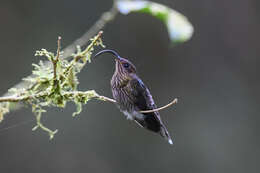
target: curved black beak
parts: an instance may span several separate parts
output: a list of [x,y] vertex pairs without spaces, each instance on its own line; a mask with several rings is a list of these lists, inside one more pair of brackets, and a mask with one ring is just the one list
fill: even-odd
[[113,50],[109,49],[104,49],[106,50],[103,50],[97,53],[94,57],[96,57],[104,53],[109,53],[113,55],[118,59],[115,60],[120,60],[121,58],[117,52]]

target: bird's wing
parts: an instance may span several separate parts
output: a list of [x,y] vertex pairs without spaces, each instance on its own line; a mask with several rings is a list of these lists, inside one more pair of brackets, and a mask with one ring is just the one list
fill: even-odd
[[140,79],[132,79],[130,82],[131,94],[132,98],[131,99],[135,105],[136,106],[141,110],[148,110],[155,109],[156,107],[156,105],[155,105],[152,97],[148,89]]
[[[150,110],[155,109],[157,108],[151,95],[149,90],[148,89],[140,79],[136,78],[130,81],[131,95],[131,99],[135,106],[136,107],[140,110]],[[173,143],[169,134],[165,126],[161,120],[160,115],[158,111],[143,114],[144,116],[144,120],[145,121],[136,119],[137,123],[142,126],[150,130],[155,132],[159,132],[165,139],[167,139],[170,144],[172,144]]]
[[[135,106],[140,110],[152,110],[157,108],[151,95],[149,90],[148,89],[140,79],[134,79],[130,81],[131,95],[131,99]],[[144,114],[148,121],[150,120],[152,121],[156,121],[161,125],[162,122],[161,121],[160,117],[159,112],[150,112],[152,113],[148,113]]]

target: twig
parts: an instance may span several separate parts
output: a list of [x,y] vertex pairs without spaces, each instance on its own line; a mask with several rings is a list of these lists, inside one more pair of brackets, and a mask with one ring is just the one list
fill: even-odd
[[3,102],[20,102],[25,101],[36,98],[40,98],[48,95],[50,94],[46,91],[47,92],[42,92],[38,94],[34,95],[26,96],[12,96],[0,97],[0,103]]
[[112,8],[108,11],[103,13],[101,16],[89,30],[84,33],[86,34],[83,35],[71,44],[68,46],[63,50],[63,58],[67,58],[71,56],[76,50],[76,46],[80,46],[81,47],[85,45],[89,40],[91,38],[99,31],[103,29],[107,23],[108,23],[114,19],[118,13],[118,11],[116,5],[116,0],[114,0],[114,2]]
[[[51,93],[44,92],[46,93],[43,93],[32,96],[22,96],[18,97],[16,96],[4,97],[0,97],[0,102],[16,102],[27,101],[27,100],[35,98],[35,99],[40,98],[45,96],[49,96],[47,95]],[[159,111],[167,108],[177,103],[178,99],[176,97],[173,101],[166,105],[156,109],[150,110],[143,110],[139,112],[141,113],[149,113]],[[107,101],[113,103],[118,103],[115,100],[108,97],[102,96],[96,93],[94,93],[93,98],[96,98],[103,101]],[[88,94],[88,90],[87,92],[77,91],[73,91],[69,92],[63,93],[63,96],[69,97],[69,96],[81,94],[82,95],[86,95]]]
[[76,62],[80,60],[81,59],[86,56],[86,55],[97,42],[99,40],[100,40],[103,33],[103,31],[99,31],[98,35],[94,38],[92,42],[85,50],[80,53],[81,54],[75,55],[75,56],[74,60],[71,61],[69,65],[65,70],[64,74],[67,74],[72,67],[75,63]]
[[62,39],[59,35],[57,42],[57,53],[56,60],[57,62],[60,56],[61,40]]
[[0,102],[18,102],[25,101],[30,98],[27,96],[7,96],[5,97],[0,97]]
[[117,103],[115,100],[108,97],[97,95],[99,94],[96,94],[96,98],[103,101],[107,101],[113,103]]
[[99,40],[100,40],[103,33],[103,31],[99,31],[99,33],[95,37],[89,46],[83,51],[78,55],[76,55],[75,60],[76,62],[80,60],[82,58],[86,56],[86,55],[97,42]]
[[59,35],[57,43],[57,52],[56,59],[53,59],[52,61],[53,65],[53,69],[54,77],[53,78],[54,84],[56,84],[57,78],[57,63],[59,60],[60,54],[60,50],[61,38]]
[[142,113],[147,113],[156,112],[164,109],[171,106],[171,105],[176,104],[177,104],[178,100],[176,97],[173,101],[166,105],[156,109],[151,110],[139,111]]
[[[156,109],[150,110],[144,110],[138,111],[141,113],[150,113],[159,111],[167,108],[175,104],[177,104],[178,100],[176,97],[173,101],[166,105]],[[101,96],[97,94],[96,97],[101,100],[106,101],[108,101],[112,103],[117,103],[115,100],[104,96]]]

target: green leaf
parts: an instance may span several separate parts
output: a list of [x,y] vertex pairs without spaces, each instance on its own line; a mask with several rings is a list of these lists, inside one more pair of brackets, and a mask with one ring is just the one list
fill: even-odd
[[149,1],[144,1],[140,0],[136,1],[125,0],[125,1],[121,0],[117,2],[117,7],[120,13],[124,14],[125,15],[129,14],[131,12],[137,12],[146,13],[151,15],[161,20],[166,26],[168,30],[169,36],[172,42],[177,43],[185,42],[191,38],[193,33],[193,28],[192,24],[188,21],[188,19],[180,13],[164,5]]

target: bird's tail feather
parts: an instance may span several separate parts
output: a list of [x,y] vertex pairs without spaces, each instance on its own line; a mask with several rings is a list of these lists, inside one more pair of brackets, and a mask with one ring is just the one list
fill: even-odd
[[167,140],[169,144],[173,145],[173,142],[170,135],[169,134],[169,133],[164,125],[161,126],[160,135],[166,139]]

